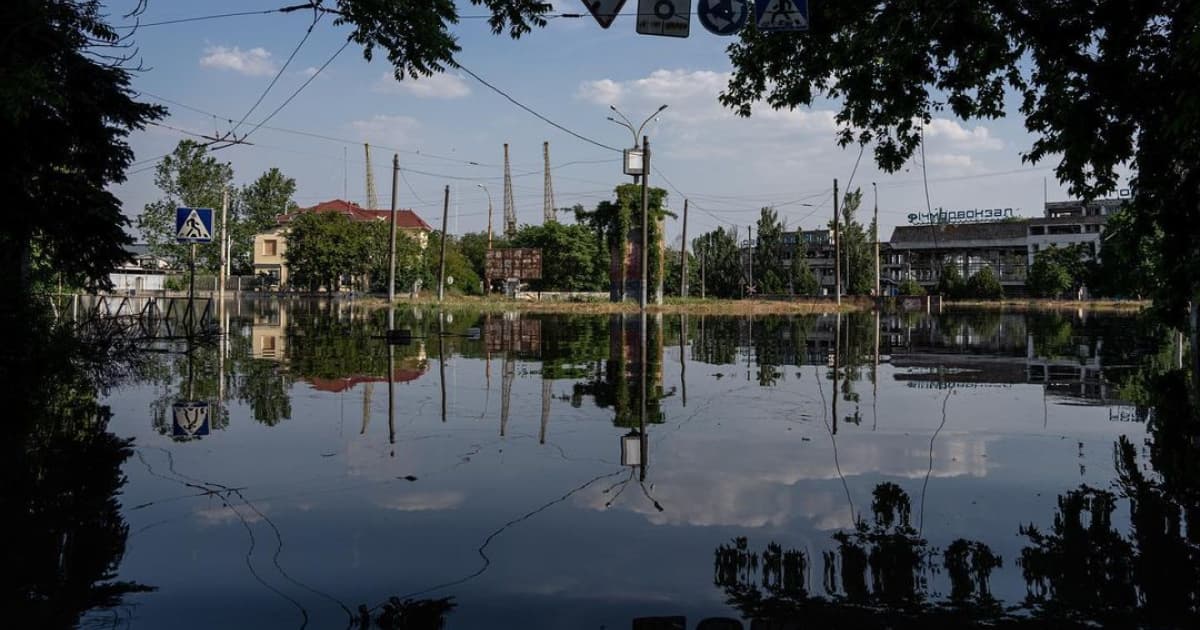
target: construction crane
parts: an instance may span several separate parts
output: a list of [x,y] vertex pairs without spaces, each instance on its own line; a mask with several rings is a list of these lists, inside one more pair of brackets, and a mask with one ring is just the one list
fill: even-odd
[[543,142],[544,164],[544,223],[550,223],[556,221],[554,196],[551,175],[549,151],[549,142]]
[[517,221],[512,186],[509,156],[509,146],[506,142],[504,145],[504,191],[503,195],[505,232],[506,236],[510,238],[516,234],[517,228]]
[[368,143],[364,143],[365,161],[366,194],[367,196],[367,209],[375,210],[379,208],[379,202],[376,189],[371,158],[370,147]]

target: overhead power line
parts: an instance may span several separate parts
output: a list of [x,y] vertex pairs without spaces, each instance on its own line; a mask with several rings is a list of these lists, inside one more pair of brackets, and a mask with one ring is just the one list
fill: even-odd
[[323,14],[317,13],[314,18],[306,30],[303,36],[286,60],[253,104],[233,127],[230,133],[235,133],[244,124],[246,120],[256,109],[270,92],[287,69],[306,42]]

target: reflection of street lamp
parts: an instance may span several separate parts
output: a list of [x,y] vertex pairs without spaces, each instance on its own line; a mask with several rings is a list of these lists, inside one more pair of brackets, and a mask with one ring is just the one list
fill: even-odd
[[621,436],[621,462],[622,466],[638,467],[642,466],[641,446],[643,439],[643,435],[636,429],[631,429],[629,433]]
[[605,119],[627,128],[633,136],[633,147],[625,152],[625,173],[633,176],[634,184],[638,183],[638,177],[645,171],[640,142],[642,131],[647,123],[668,107],[665,103],[642,122],[636,129],[630,120],[614,106],[610,104],[610,109],[619,116],[621,121],[609,116]]
[[478,187],[484,190],[488,198],[488,232],[487,234],[488,238],[487,242],[489,252],[492,248],[493,235],[492,220],[492,214],[493,210],[492,199],[490,195],[490,192],[486,186],[482,184],[477,184]]

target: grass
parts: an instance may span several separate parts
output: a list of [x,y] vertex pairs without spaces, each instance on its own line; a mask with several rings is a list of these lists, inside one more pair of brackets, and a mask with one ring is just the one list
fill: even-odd
[[1061,300],[1053,299],[1022,298],[1018,299],[984,300],[947,300],[944,304],[945,308],[995,309],[1017,311],[1040,311],[1082,310],[1096,312],[1136,312],[1149,307],[1151,302],[1147,300]]

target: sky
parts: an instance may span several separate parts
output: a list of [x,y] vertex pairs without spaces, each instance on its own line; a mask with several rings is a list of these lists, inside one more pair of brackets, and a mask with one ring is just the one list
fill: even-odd
[[[168,118],[130,137],[136,156],[127,181],[113,188],[131,220],[161,194],[153,183],[155,161],[191,134],[249,133],[248,142],[213,154],[233,165],[236,185],[246,185],[273,166],[297,181],[296,200],[302,207],[341,197],[366,205],[364,142],[371,145],[371,161],[381,206],[388,207],[392,189],[391,156],[399,155],[398,203],[440,228],[444,189],[450,187],[450,233],[486,230],[489,191],[497,232],[503,225],[503,143],[509,143],[515,207],[520,224],[543,221],[542,142],[549,141],[556,207],[594,206],[629,178],[621,173],[620,154],[569,135],[534,116],[461,71],[398,83],[383,54],[368,62],[355,42],[341,50],[350,29],[322,18],[298,49],[312,20],[311,12],[275,13],[157,25],[150,23],[226,13],[275,9],[289,3],[269,0],[150,0],[133,39],[146,69],[134,75],[133,86],[147,100],[168,106]],[[725,49],[734,39],[709,34],[693,16],[689,38],[654,37],[634,33],[638,0],[629,0],[611,27],[604,30],[587,14],[582,0],[554,0],[556,11],[584,14],[582,19],[560,18],[516,41],[491,34],[481,8],[459,0],[461,22],[451,29],[462,48],[458,63],[541,115],[599,144],[620,148],[633,144],[631,131],[605,120],[613,104],[637,124],[665,103],[669,107],[644,128],[652,147],[652,185],[668,189],[670,209],[681,216],[685,197],[689,200],[689,237],[724,225],[746,230],[763,206],[774,205],[790,228],[816,229],[831,219],[833,180],[864,191],[863,223],[870,222],[871,182],[877,183],[882,237],[927,204],[919,159],[893,175],[876,170],[868,150],[837,147],[834,118],[838,102],[819,101],[810,108],[776,111],[763,104],[741,119],[717,101],[732,71]],[[929,206],[949,209],[1014,208],[1019,216],[1040,216],[1043,201],[1071,198],[1053,177],[1053,160],[1033,166],[1020,159],[1033,143],[1014,107],[1008,118],[981,122],[935,117],[925,130]],[[112,24],[132,24],[123,17],[137,0],[113,0],[106,4]],[[670,220],[667,229],[669,242],[678,243],[683,221]],[[278,72],[279,80],[250,111]],[[284,105],[262,128],[255,125]]]

